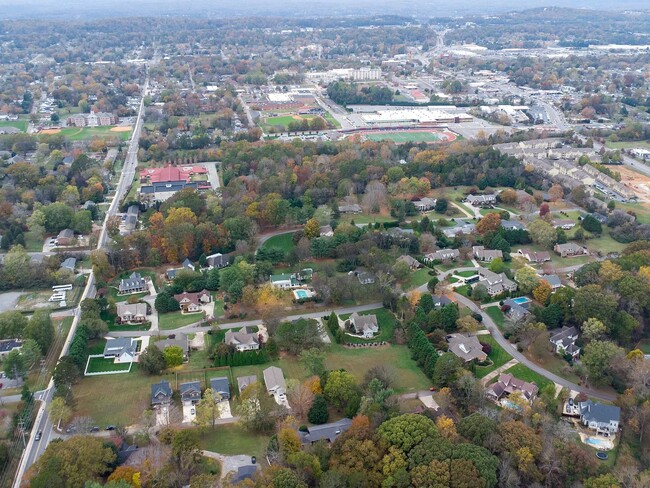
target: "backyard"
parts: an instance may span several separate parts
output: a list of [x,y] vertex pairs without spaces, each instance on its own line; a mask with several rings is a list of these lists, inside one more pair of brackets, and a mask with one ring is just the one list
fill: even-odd
[[95,357],[93,358],[89,358],[87,364],[86,373],[111,372],[117,372],[128,371],[132,367],[131,363],[114,363],[112,359],[106,359],[102,357]]
[[524,365],[522,364],[517,364],[505,371],[505,373],[511,374],[515,377],[522,380],[529,382],[534,382],[538,387],[541,392],[546,386],[555,384],[551,380],[547,379],[539,374],[533,371]]
[[404,290],[410,290],[418,287],[427,283],[433,276],[428,275],[430,271],[435,274],[436,272],[427,267],[423,268],[418,270],[410,273],[403,286]]
[[270,437],[249,432],[239,425],[235,424],[220,425],[213,429],[205,429],[199,440],[199,444],[202,449],[226,455],[239,455],[243,454],[247,455],[256,456],[258,460],[262,460],[264,456]]
[[282,234],[274,235],[264,242],[261,248],[268,249],[277,248],[275,249],[280,249],[286,253],[290,251],[295,247],[292,239],[294,232],[288,232]]
[[502,331],[505,323],[505,317],[498,306],[490,306],[484,310],[490,318],[494,321],[498,328]]

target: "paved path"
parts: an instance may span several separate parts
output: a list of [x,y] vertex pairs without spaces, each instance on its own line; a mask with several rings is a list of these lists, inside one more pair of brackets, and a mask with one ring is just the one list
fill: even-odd
[[519,362],[515,359],[512,359],[500,367],[491,372],[480,380],[483,385],[487,385],[491,380],[497,376],[502,372],[517,364]]
[[466,210],[465,208],[458,204],[452,201],[449,201],[450,204],[459,210],[464,214],[466,218],[470,218],[471,219],[475,218],[475,215],[473,215]]

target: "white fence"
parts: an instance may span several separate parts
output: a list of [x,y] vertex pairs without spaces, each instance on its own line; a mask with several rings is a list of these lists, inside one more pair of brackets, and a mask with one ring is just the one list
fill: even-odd
[[129,366],[127,370],[107,371],[100,372],[96,372],[88,373],[88,369],[91,359],[96,358],[105,358],[101,353],[97,355],[89,355],[85,369],[84,376],[110,375],[115,374],[129,373],[131,370],[133,362],[129,363]]

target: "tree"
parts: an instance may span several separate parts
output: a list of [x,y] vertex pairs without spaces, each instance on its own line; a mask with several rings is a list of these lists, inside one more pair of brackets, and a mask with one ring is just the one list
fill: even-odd
[[179,346],[167,346],[163,352],[166,367],[169,368],[182,365],[184,360],[184,354],[183,349]]
[[472,333],[477,331],[480,329],[480,325],[476,319],[469,315],[465,316],[459,318],[456,322],[459,331],[463,333]]
[[316,219],[312,218],[307,221],[304,227],[303,231],[306,238],[311,239],[316,238],[320,236],[320,224]]
[[216,427],[217,421],[220,417],[220,404],[222,400],[222,395],[208,387],[204,392],[203,397],[196,405],[195,409],[196,413],[195,423],[200,426],[208,426],[214,428]]
[[558,184],[555,184],[549,188],[548,193],[551,201],[555,202],[561,200],[564,196],[564,192],[562,186]]
[[594,477],[588,478],[584,480],[584,488],[621,488],[621,485],[615,477],[610,473],[609,473]]
[[476,226],[478,232],[483,235],[489,233],[498,231],[501,227],[501,218],[499,213],[495,212],[491,212],[484,217],[480,219]]
[[277,419],[283,412],[278,406],[273,398],[267,394],[266,390],[263,385],[260,383],[251,385],[244,390],[240,396],[240,401],[236,411],[242,425],[246,430],[261,433],[269,433],[274,427]]
[[485,300],[489,297],[490,297],[487,287],[483,284],[481,283],[477,283],[472,289],[472,298],[477,301],[481,301]]
[[551,248],[555,244],[557,235],[554,227],[543,220],[535,220],[528,226],[528,230],[534,243],[538,244],[546,248]]
[[5,356],[3,365],[7,377],[11,379],[15,379],[24,378],[27,373],[27,363],[25,357],[19,350],[12,350]]
[[311,383],[308,381],[301,383],[296,382],[290,386],[287,395],[289,402],[292,407],[292,411],[295,416],[301,420],[306,418],[314,400],[314,393],[312,390]]
[[592,317],[582,323],[582,331],[583,337],[589,341],[600,340],[607,332],[607,328],[604,323],[596,318]]
[[310,423],[319,425],[327,422],[329,418],[329,415],[327,406],[327,402],[324,396],[319,394],[315,396],[311,407],[308,412],[307,418]]
[[24,339],[20,352],[24,359],[27,370],[30,370],[41,359],[42,355],[40,347],[33,339]]
[[545,279],[541,279],[538,284],[533,290],[533,296],[540,304],[546,305],[553,291],[552,287]]
[[581,225],[584,230],[594,234],[600,234],[602,231],[602,224],[594,217],[590,215],[586,215],[581,221]]
[[159,375],[166,366],[166,359],[162,352],[155,344],[151,344],[142,352],[139,358],[139,366],[146,372],[151,375]]
[[614,294],[604,290],[600,285],[587,285],[577,289],[573,302],[573,310],[576,320],[583,322],[593,317],[598,319],[607,325],[612,322],[616,313],[618,306],[618,298]]
[[492,260],[492,261],[489,265],[489,269],[493,272],[499,274],[505,271],[507,268],[502,258],[496,258]]
[[[52,467],[56,466],[57,477],[64,483],[60,486],[73,487],[82,487],[87,480],[97,480],[107,474],[116,461],[116,451],[110,447],[100,438],[88,436],[75,436],[64,441],[54,441],[49,444],[43,454],[34,465],[35,479],[51,477]],[[41,484],[37,486],[49,486]]]
[[289,322],[285,322],[279,325],[274,335],[279,347],[292,354],[297,354],[306,348],[321,348],[323,344],[318,325],[316,321],[312,319],[300,319],[293,323]]
[[548,204],[546,203],[544,203],[540,206],[539,213],[540,218],[544,218],[545,216],[549,215],[550,211],[550,208]]
[[463,364],[462,360],[452,353],[448,352],[438,358],[435,364],[433,372],[433,378],[434,383],[440,386],[449,386],[456,380],[459,368],[460,369]]
[[439,436],[436,426],[434,422],[425,416],[414,414],[404,414],[390,419],[382,423],[377,430],[378,434],[390,444],[397,447],[407,454],[415,447],[426,439],[430,438],[438,440]]
[[624,350],[612,342],[599,340],[595,340],[585,346],[584,350],[584,354],[582,358],[582,363],[586,367],[589,374],[589,379],[596,383],[611,383],[613,377],[612,366],[611,368],[613,358],[624,354]]
[[357,383],[354,376],[346,371],[342,370],[332,371],[328,376],[324,391],[325,398],[338,409],[342,410],[346,407],[359,396]]
[[51,402],[48,407],[48,414],[50,419],[53,424],[56,424],[58,430],[60,427],[61,423],[67,423],[71,417],[73,411],[65,403],[64,399],[59,397],[55,397]]
[[540,280],[535,270],[528,266],[524,266],[515,272],[515,281],[517,282],[519,290],[523,293],[527,294],[531,292],[535,288],[538,286]]
[[157,295],[154,303],[156,310],[160,313],[165,313],[172,312],[180,310],[180,305],[177,300],[174,299],[168,291],[164,290]]
[[73,208],[63,203],[54,203],[41,208],[45,216],[45,229],[51,233],[57,233],[66,228],[70,228],[74,214]]
[[457,427],[459,433],[473,443],[479,445],[485,445],[489,439],[496,430],[497,423],[493,420],[478,413],[473,413],[473,414],[463,418],[459,422]]
[[307,369],[312,375],[321,376],[325,371],[325,364],[326,354],[321,350],[317,348],[312,348],[304,350],[300,354],[300,359],[303,363]]

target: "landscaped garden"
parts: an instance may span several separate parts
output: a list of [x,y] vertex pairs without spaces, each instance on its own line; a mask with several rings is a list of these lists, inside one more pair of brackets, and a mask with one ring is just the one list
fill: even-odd
[[115,363],[112,358],[108,359],[101,357],[89,357],[85,373],[115,372],[127,372],[131,369],[132,363]]

